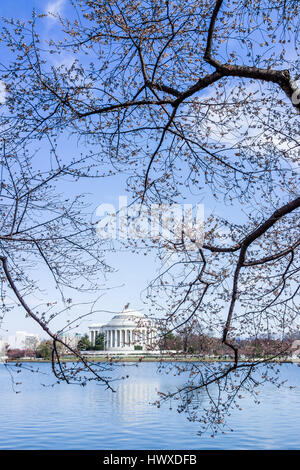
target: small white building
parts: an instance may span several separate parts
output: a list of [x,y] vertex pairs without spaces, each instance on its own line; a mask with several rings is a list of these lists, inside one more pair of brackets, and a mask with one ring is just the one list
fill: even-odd
[[10,336],[8,340],[9,348],[12,349],[22,349],[20,350],[29,349],[36,349],[36,347],[40,344],[40,340],[39,335],[35,334],[28,333],[24,331],[17,331],[15,335],[14,336]]
[[[69,346],[73,349],[76,349],[78,345],[79,340],[81,339],[82,335],[78,333],[63,333],[59,335],[59,337],[65,344]],[[70,352],[69,349],[64,346],[63,347],[63,351],[64,353],[68,353]]]
[[6,359],[7,359],[6,352],[6,345],[7,343],[3,340],[4,339],[0,337],[0,361],[2,361]]
[[140,312],[133,310],[124,310],[117,314],[106,324],[94,324],[89,326],[89,338],[92,344],[95,345],[95,341],[98,334],[103,332],[105,339],[105,350],[113,352],[122,352],[124,353],[136,350],[149,351],[157,349],[157,330],[150,319]]

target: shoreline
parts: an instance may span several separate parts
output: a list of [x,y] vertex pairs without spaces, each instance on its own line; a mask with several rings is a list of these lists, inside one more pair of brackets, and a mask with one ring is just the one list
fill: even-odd
[[[201,362],[205,363],[226,362],[233,362],[233,359],[227,358],[200,358],[196,356],[190,357],[186,357],[180,356],[176,357],[172,356],[132,356],[104,356],[86,357],[84,358],[90,362],[115,362],[113,363],[121,362],[132,363],[155,362]],[[238,362],[249,363],[262,361],[263,362],[283,363],[300,364],[300,358],[290,359],[284,358],[271,360],[259,358],[254,358],[252,359],[242,359]],[[2,362],[7,363],[51,363],[52,361],[47,359],[27,358],[22,358],[18,359],[6,359]],[[80,362],[79,358],[71,357],[62,357],[60,362]]]

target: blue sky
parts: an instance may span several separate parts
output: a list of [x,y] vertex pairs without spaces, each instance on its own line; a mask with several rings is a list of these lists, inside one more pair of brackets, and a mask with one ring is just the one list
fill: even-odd
[[[143,254],[139,255],[124,251],[120,253],[108,253],[106,257],[107,262],[116,269],[115,273],[108,278],[107,285],[110,287],[98,303],[98,308],[107,312],[98,313],[85,320],[77,330],[81,332],[87,331],[87,325],[92,322],[105,323],[111,316],[112,312],[116,312],[123,308],[125,304],[129,302],[131,308],[142,309],[147,314],[147,306],[143,305],[140,294],[155,275],[159,265],[155,258],[155,253],[147,256]],[[81,180],[75,184],[65,179],[58,187],[59,191],[64,191],[68,196],[83,193],[87,194],[87,198],[94,209],[102,203],[110,203],[117,206],[118,197],[125,194],[126,176],[119,176],[95,180]],[[24,20],[30,19],[33,7],[41,13],[48,11],[60,11],[67,15],[68,2],[64,0],[51,1],[31,0],[11,0],[7,2],[1,2],[0,11],[1,16],[6,17],[20,18]],[[15,309],[15,313],[6,317],[1,334],[5,337],[12,334],[17,330],[24,330],[37,333],[42,333],[40,327],[32,320],[25,317],[23,309]],[[57,20],[53,19],[43,19],[40,24],[44,24],[44,29],[38,32],[45,39],[56,35]],[[53,329],[62,327],[67,319],[72,319],[75,312],[78,314],[85,313],[89,307],[83,306],[74,309],[74,313],[62,315],[53,325]],[[76,143],[68,140],[64,137],[59,144],[68,159],[77,150]],[[50,278],[42,267],[38,265],[36,271],[42,288],[49,285]],[[89,297],[71,292],[70,296],[74,302],[87,302]],[[43,292],[29,299],[34,306],[44,301]],[[47,298],[57,298],[57,293],[54,288],[47,288]],[[9,56],[4,58],[5,62],[9,60]],[[99,271],[99,279],[103,276]],[[197,202],[197,197],[193,202]]]
[[[120,311],[128,301],[131,308],[142,309],[147,314],[147,305],[143,305],[140,294],[155,275],[159,266],[154,253],[145,256],[122,251],[121,253],[108,253],[106,257],[107,262],[117,271],[107,279],[107,286],[114,288],[107,290],[98,302],[98,308],[103,311],[96,314],[88,320],[84,321],[77,330],[83,333],[87,331],[88,324],[92,322],[105,323],[111,316],[113,312]],[[126,184],[126,174],[97,180],[81,180],[76,183],[72,183],[66,179],[61,183],[58,189],[67,195],[86,194],[93,212],[101,203],[110,203],[117,206],[118,197],[125,194]],[[0,4],[0,16],[19,18],[25,20],[29,19],[33,8],[42,13],[49,11],[60,11],[68,16],[72,14],[66,0],[9,0]],[[12,334],[17,330],[25,330],[30,332],[41,333],[40,327],[33,321],[25,317],[24,312],[20,309],[6,318],[4,328],[0,334],[5,337]],[[184,202],[195,204],[199,202],[204,203],[206,217],[211,212],[225,215],[230,214],[231,218],[237,222],[241,222],[242,213],[239,207],[234,210],[220,202],[220,203],[211,200],[204,193]],[[57,21],[51,18],[42,20],[43,29],[39,31],[42,39],[53,37],[57,34]],[[72,153],[78,151],[75,142],[64,137],[59,144],[64,150],[67,159]],[[49,278],[45,271],[37,266],[38,274],[42,287],[49,285]],[[54,330],[60,328],[71,315],[65,314],[51,326]],[[74,302],[85,302],[89,300],[88,296],[69,293]],[[44,301],[42,292],[38,297],[32,298],[33,305]],[[85,313],[87,307],[83,305],[75,309],[78,314]],[[51,287],[48,291],[48,297],[52,295],[57,299],[57,292]],[[103,276],[99,271],[99,279]],[[2,58],[7,61],[9,57]]]
[[[154,257],[143,255],[139,256],[123,252],[121,256],[117,253],[108,254],[107,262],[117,270],[108,280],[107,285],[114,288],[108,290],[99,303],[97,308],[109,311],[96,314],[83,322],[77,331],[86,332],[88,323],[95,322],[105,323],[111,316],[113,312],[120,311],[128,301],[132,308],[140,309],[144,307],[140,299],[140,291],[145,288],[155,272],[156,266]],[[86,194],[94,209],[99,205],[105,202],[117,205],[119,195],[125,194],[125,177],[120,177],[97,180],[82,180],[75,184],[65,179],[59,186],[59,191],[63,190],[68,196],[82,193]],[[33,7],[40,13],[59,9],[65,14],[67,2],[63,1],[19,0],[11,0],[7,2],[1,2],[0,9],[0,17],[7,17],[20,18],[24,20],[30,19]],[[24,311],[20,308],[16,308],[14,313],[6,317],[0,336],[6,337],[13,334],[17,330],[23,330],[44,334],[36,323],[29,318],[25,318]],[[63,315],[53,324],[52,329],[63,327],[66,320],[73,317],[75,313],[80,314],[89,310],[85,305],[74,309],[74,313]],[[45,38],[55,34],[56,23],[55,19],[43,19],[45,29],[38,32]],[[59,143],[67,157],[78,150],[75,143],[64,139]],[[49,284],[50,279],[45,270],[37,266],[38,275],[40,279],[42,288]],[[87,296],[79,295],[71,291],[70,295],[74,302],[86,302],[90,300]],[[45,300],[42,293],[37,296],[31,297],[32,305],[37,304]],[[57,293],[54,289],[47,289],[47,298],[57,298]],[[7,61],[9,57],[1,58]],[[102,277],[101,271],[98,278]]]

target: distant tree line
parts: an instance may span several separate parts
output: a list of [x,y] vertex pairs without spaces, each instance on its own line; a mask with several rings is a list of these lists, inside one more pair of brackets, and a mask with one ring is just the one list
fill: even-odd
[[[46,360],[51,360],[53,346],[52,341],[48,340],[44,340],[39,344],[37,348],[33,349],[7,348],[6,352],[6,356],[11,360],[16,360],[22,358],[28,358],[32,359],[34,358]],[[105,334],[101,333],[96,336],[95,345],[92,345],[89,339],[87,334],[81,337],[76,348],[80,351],[97,350],[104,350],[104,335]],[[68,353],[63,346],[59,345],[58,346],[60,354],[64,354]]]
[[[172,350],[181,351],[187,354],[191,354],[221,356],[233,356],[233,352],[229,351],[219,338],[203,334],[199,334],[195,333],[187,335],[183,334],[183,335],[168,333],[163,338],[160,343],[160,348],[164,350]],[[240,355],[249,358],[257,358],[275,354],[279,349],[280,344],[281,346],[281,350],[286,351],[287,356],[290,352],[291,338],[287,337],[283,340],[261,337],[254,337],[256,338],[240,339],[236,340],[239,345]]]

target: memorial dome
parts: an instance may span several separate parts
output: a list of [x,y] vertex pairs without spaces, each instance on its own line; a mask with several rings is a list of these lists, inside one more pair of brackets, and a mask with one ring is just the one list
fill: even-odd
[[134,327],[148,325],[149,321],[145,316],[145,315],[138,311],[134,310],[124,310],[116,315],[104,326],[109,327]]

